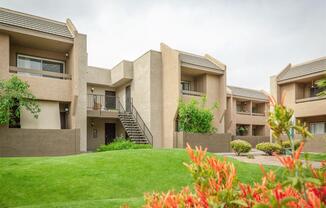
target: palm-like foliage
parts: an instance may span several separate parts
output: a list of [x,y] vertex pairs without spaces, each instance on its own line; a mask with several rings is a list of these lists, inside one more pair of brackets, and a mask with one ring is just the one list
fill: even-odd
[[323,89],[325,89],[323,91],[318,94],[318,96],[326,96],[326,78],[324,79],[322,79],[316,82],[316,83],[318,87],[318,88]]
[[301,123],[299,119],[296,123],[291,121],[293,120],[292,119],[294,112],[293,110],[288,108],[283,104],[285,96],[283,96],[281,102],[282,103],[277,103],[273,97],[270,97],[271,103],[271,104],[274,108],[274,110],[269,113],[268,123],[272,131],[272,135],[275,140],[279,143],[282,144],[281,135],[286,135],[290,141],[291,143],[292,152],[294,152],[294,139],[291,135],[292,128],[298,134],[302,136],[303,138],[312,137],[311,133],[309,132],[308,128],[305,123]]

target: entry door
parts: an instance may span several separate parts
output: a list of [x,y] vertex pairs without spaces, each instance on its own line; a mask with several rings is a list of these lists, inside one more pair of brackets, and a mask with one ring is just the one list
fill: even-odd
[[105,91],[105,105],[106,109],[116,109],[116,96],[115,91]]
[[114,123],[105,123],[105,144],[109,144],[109,143],[113,142],[114,138],[115,140],[116,134],[116,128]]
[[126,95],[126,104],[125,102],[126,106],[126,111],[131,112],[131,91],[130,86],[127,86],[126,89],[126,93],[125,91]]

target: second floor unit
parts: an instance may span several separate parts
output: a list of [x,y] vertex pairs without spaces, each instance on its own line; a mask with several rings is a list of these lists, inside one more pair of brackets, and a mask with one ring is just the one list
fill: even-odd
[[270,132],[267,122],[269,109],[269,100],[267,95],[265,92],[256,90],[231,86],[228,86],[227,107],[226,115],[226,119],[225,123],[226,127],[225,131],[230,133],[235,136],[269,136]]
[[325,57],[295,65],[290,64],[276,76],[271,77],[271,93],[279,103],[282,101],[284,105],[294,110],[294,117],[306,123],[313,134],[326,134],[326,129],[325,125],[326,121],[326,97],[318,96],[318,93],[326,89],[317,88],[316,81],[326,78],[326,57]]
[[317,88],[316,81],[321,79],[326,78],[326,57],[314,60],[300,64],[296,65],[289,64],[283,71],[276,76],[271,77],[271,93],[279,103],[283,99],[285,105],[293,109],[296,117],[302,117],[315,116],[326,115],[326,97],[324,96],[322,97],[317,95],[321,91],[326,89]]

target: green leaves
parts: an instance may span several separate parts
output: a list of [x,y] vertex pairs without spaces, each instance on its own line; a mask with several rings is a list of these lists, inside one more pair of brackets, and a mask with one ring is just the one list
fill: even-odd
[[32,114],[36,119],[40,111],[40,108],[37,102],[35,97],[29,90],[29,85],[25,82],[21,80],[16,76],[13,76],[8,80],[0,81],[0,125],[16,125],[16,119],[14,118],[19,118],[21,112],[24,108]]
[[193,99],[189,102],[186,103],[185,101],[181,100],[179,103],[178,115],[178,119],[179,123],[178,123],[180,130],[187,132],[196,133],[212,133],[216,131],[216,129],[212,124],[213,118],[214,120],[213,110],[218,108],[218,102],[214,103],[213,107],[211,108],[205,108],[205,106],[207,99],[206,97],[202,97],[199,104],[198,100]]
[[317,86],[319,86],[317,87],[324,90],[317,95],[320,96],[326,96],[326,78],[324,79],[322,79],[316,82]]

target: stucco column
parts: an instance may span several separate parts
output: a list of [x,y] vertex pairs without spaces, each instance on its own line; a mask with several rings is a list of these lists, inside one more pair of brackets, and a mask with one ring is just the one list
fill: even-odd
[[82,34],[76,34],[76,37],[74,39],[74,44],[71,56],[73,63],[72,72],[72,101],[71,124],[72,128],[80,129],[80,151],[84,152],[87,151],[87,95],[86,74],[88,62],[87,59],[87,44],[86,35]]
[[162,60],[162,95],[163,93],[162,99],[163,103],[162,110],[163,121],[162,125],[163,133],[163,147],[168,148],[172,148],[174,143],[175,119],[177,113],[179,98],[180,100],[180,92],[179,87],[181,80],[181,73],[179,59],[179,52],[171,48],[164,44],[161,44]]
[[0,79],[8,79],[9,77],[9,69],[10,51],[10,40],[8,35],[0,34],[0,50],[1,54],[0,59]]

